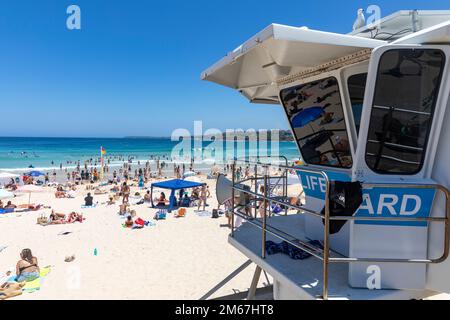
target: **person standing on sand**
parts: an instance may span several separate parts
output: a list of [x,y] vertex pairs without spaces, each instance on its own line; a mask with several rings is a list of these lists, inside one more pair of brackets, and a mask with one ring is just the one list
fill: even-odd
[[124,204],[129,202],[130,188],[127,184],[128,183],[124,182],[122,188],[123,202],[122,200],[123,204]]
[[207,189],[206,185],[203,185],[201,188],[200,193],[198,205],[198,211],[200,211],[200,208],[203,203],[203,211],[207,210],[206,209],[207,201],[207,199],[210,195],[209,189]]

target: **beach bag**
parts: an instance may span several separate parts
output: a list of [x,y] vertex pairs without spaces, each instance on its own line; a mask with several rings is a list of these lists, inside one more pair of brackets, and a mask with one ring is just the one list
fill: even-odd
[[167,211],[165,210],[160,210],[156,212],[155,217],[156,220],[162,220],[166,219]]
[[275,214],[279,214],[282,210],[282,208],[278,205],[272,205],[271,208],[273,213]]
[[47,225],[48,223],[48,219],[47,217],[42,215],[41,217],[40,215],[37,219],[37,224],[42,225]]
[[186,209],[184,208],[180,208],[178,211],[178,217],[185,217],[186,213]]
[[[339,216],[349,217],[354,215],[363,201],[362,194],[362,186],[360,182],[351,182],[331,181],[330,184],[329,200],[330,208],[330,217]],[[347,222],[346,220],[331,220],[329,226],[329,234],[337,234]],[[325,207],[320,214],[325,215]],[[323,225],[326,222],[322,219]]]
[[213,209],[212,212],[212,218],[219,218],[218,210],[217,209]]
[[145,221],[143,219],[139,218],[138,217],[135,221],[135,225],[136,224],[140,226],[144,226],[145,225]]

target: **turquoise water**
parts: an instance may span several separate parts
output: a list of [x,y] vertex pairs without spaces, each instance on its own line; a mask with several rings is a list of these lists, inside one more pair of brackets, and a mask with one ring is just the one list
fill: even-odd
[[[170,156],[172,149],[180,142],[167,139],[139,138],[20,138],[0,137],[0,170],[5,169],[18,172],[28,170],[29,166],[42,170],[49,170],[59,168],[60,164],[68,168],[76,166],[77,161],[83,162],[89,159],[97,159],[100,155],[100,147],[103,146],[107,152],[107,157],[111,158],[111,163],[119,164],[123,162],[117,157],[132,157],[137,160],[148,160],[152,156],[157,157]],[[298,158],[298,152],[294,142],[279,142],[279,153],[290,159]],[[208,145],[212,142],[203,142],[203,148],[208,150]],[[245,151],[249,151],[248,144]]]

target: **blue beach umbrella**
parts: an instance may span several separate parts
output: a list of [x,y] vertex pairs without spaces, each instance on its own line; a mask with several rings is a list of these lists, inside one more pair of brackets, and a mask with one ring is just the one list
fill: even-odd
[[26,174],[27,176],[36,177],[42,176],[46,175],[42,172],[38,171],[32,171]]
[[305,126],[309,124],[313,121],[321,117],[324,112],[324,107],[315,106],[304,110],[299,113],[293,117],[292,122],[292,126],[295,128],[300,128]]

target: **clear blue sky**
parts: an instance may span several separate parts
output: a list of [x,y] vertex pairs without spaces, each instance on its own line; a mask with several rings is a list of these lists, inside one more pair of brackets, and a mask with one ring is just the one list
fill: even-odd
[[[231,50],[271,23],[277,23],[345,33],[350,31],[358,8],[366,8],[371,4],[380,5],[383,17],[401,9],[450,9],[450,1],[374,1],[232,0],[224,1],[208,0],[158,1],[130,0],[126,1],[80,0],[0,0],[0,105],[1,115],[0,136],[120,137],[130,135],[169,136],[174,128],[192,128],[193,120],[203,120],[205,128],[286,128],[286,121],[279,107],[248,104],[245,99],[232,90],[210,83],[200,81],[200,73]],[[82,11],[82,31],[69,31],[66,27],[66,9],[71,4],[79,5]]]

